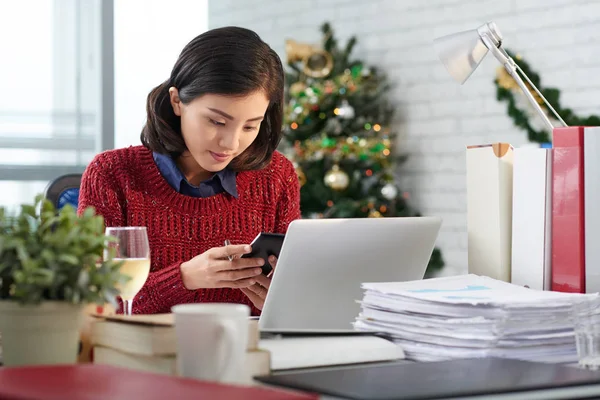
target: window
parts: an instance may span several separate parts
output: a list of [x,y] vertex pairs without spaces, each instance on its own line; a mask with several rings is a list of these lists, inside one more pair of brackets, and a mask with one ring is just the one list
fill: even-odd
[[0,54],[4,55],[0,67],[0,177],[0,206],[13,207],[24,202],[31,202],[36,193],[41,193],[50,180],[64,174],[82,171],[96,153],[113,147],[114,138],[113,53],[113,0],[20,0],[0,3]]

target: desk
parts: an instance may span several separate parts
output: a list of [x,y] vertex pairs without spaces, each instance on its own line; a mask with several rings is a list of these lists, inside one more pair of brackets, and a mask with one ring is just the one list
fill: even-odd
[[[559,388],[526,392],[526,396],[524,396],[524,392],[504,394],[466,397],[465,400],[513,400],[526,398],[528,400],[580,399],[585,398],[591,399],[594,398],[600,398],[600,382],[596,385],[590,385],[578,387],[564,388]],[[336,367],[326,367],[310,368],[299,370],[304,372],[329,370],[333,369],[342,370],[349,370],[363,367],[364,364],[352,365]],[[399,360],[390,362],[376,363],[371,363],[374,365],[386,365],[411,364],[415,362],[408,360]],[[325,395],[320,395],[319,400],[349,400],[346,398]],[[277,388],[281,388],[281,386],[265,384],[261,382],[255,381],[256,385],[261,386]],[[288,371],[276,371],[271,375],[279,375],[284,374]],[[568,367],[579,368],[578,364],[569,364]],[[1,354],[0,356],[0,368],[2,365]],[[450,400],[458,400],[456,396]],[[440,398],[435,400],[444,400]]]
[[[600,398],[600,372],[591,371],[577,372],[573,366],[560,366],[549,364],[534,364],[517,360],[497,359],[479,359],[475,360],[454,360],[450,362],[434,363],[416,363],[409,361],[378,363],[368,364],[374,368],[357,371],[352,370],[363,369],[365,365],[359,365],[336,368],[327,367],[298,370],[288,373],[282,371],[272,373],[274,377],[281,376],[284,382],[266,382],[271,386],[329,393],[336,393],[341,386],[358,398],[366,398],[372,396],[376,400],[390,400],[402,395],[398,398],[409,399],[414,398],[443,400],[443,395],[454,395],[453,399],[462,398],[472,400],[486,399],[499,400],[530,399],[563,399]],[[343,397],[332,395],[321,395],[322,400],[343,400]],[[294,377],[293,372],[300,373]],[[316,372],[324,373],[310,375]]]

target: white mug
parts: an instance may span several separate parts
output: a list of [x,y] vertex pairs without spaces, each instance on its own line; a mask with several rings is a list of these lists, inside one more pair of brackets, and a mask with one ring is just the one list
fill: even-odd
[[178,375],[185,377],[203,380],[230,383],[244,383],[245,361],[248,339],[248,321],[251,309],[246,305],[230,303],[196,303],[177,305],[172,307],[175,319],[175,329],[177,344],[177,359]]

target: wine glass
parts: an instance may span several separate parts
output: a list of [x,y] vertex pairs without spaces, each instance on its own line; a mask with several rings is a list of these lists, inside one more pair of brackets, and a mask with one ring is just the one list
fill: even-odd
[[108,247],[114,249],[113,259],[117,262],[122,262],[120,269],[121,274],[128,276],[130,279],[126,282],[117,286],[120,291],[120,296],[123,302],[123,311],[125,315],[132,315],[132,307],[134,298],[146,282],[150,269],[150,253],[149,244],[146,227],[108,227],[106,230],[106,235],[111,236],[117,240],[109,243]]

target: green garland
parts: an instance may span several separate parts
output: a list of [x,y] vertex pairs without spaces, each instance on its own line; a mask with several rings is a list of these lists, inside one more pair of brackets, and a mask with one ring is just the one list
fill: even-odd
[[[530,123],[530,118],[527,112],[518,108],[515,94],[522,95],[521,91],[516,85],[511,83],[506,77],[508,75],[503,67],[499,67],[497,76],[494,82],[497,88],[496,92],[498,101],[507,101],[507,113],[516,126],[526,131],[528,136],[529,141],[540,143],[552,143],[551,133],[546,130],[536,130]],[[578,117],[570,108],[562,108],[560,102],[560,91],[556,88],[543,88],[541,85],[541,80],[538,74],[533,71],[528,63],[524,61],[520,55],[515,55],[510,51],[506,51],[510,55],[561,117],[568,126],[600,126],[600,117],[593,115],[586,117]],[[549,117],[553,117],[552,116],[540,99],[540,104],[548,113]],[[536,97],[538,96],[532,89],[532,94]]]

